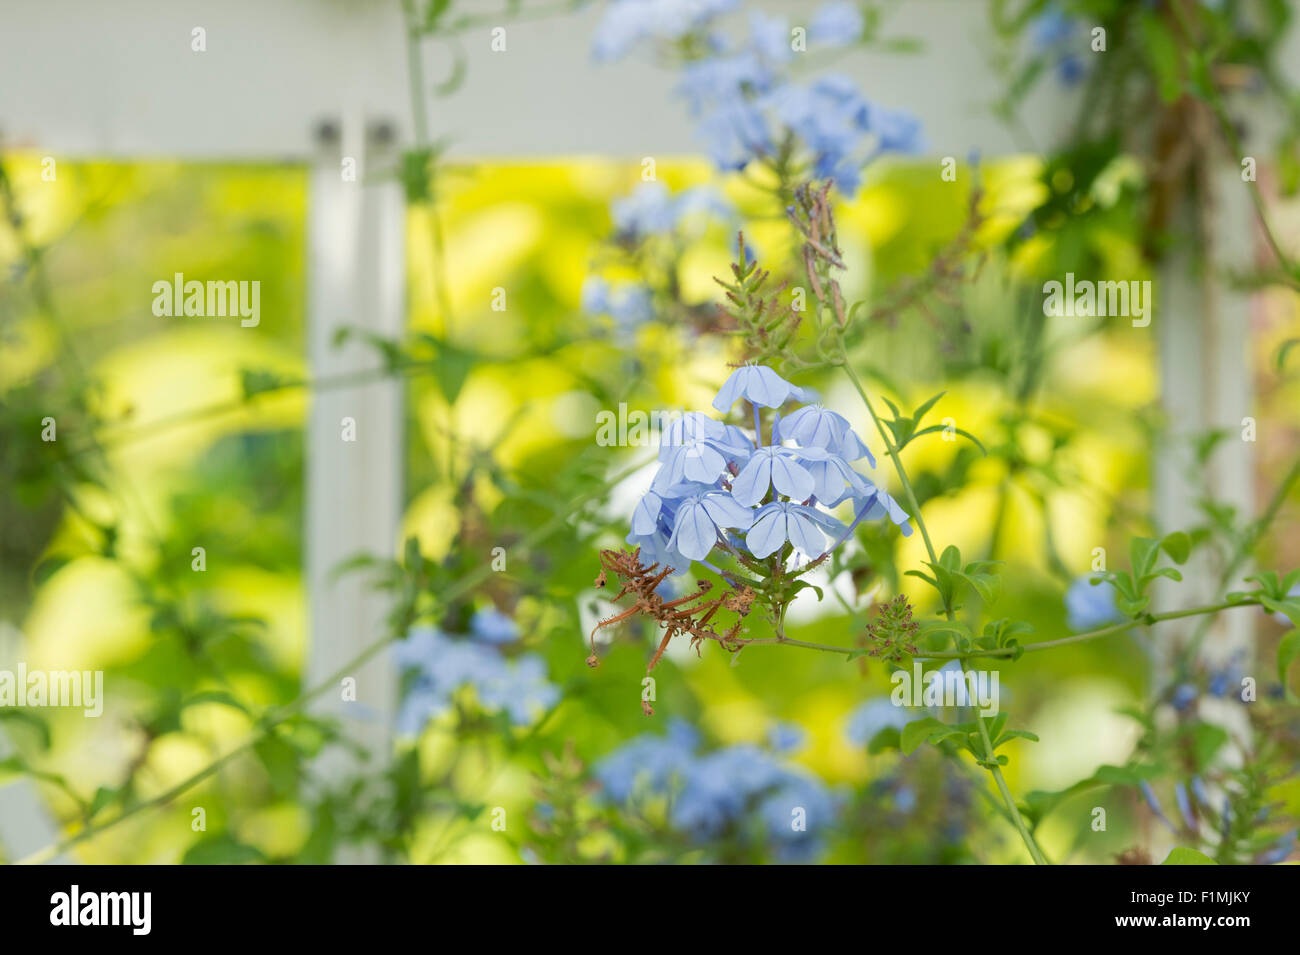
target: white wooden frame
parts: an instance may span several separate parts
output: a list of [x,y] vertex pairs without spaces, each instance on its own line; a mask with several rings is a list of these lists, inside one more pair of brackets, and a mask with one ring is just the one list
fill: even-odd
[[[401,3],[334,3],[321,0],[122,0],[108,5],[81,0],[7,0],[0,46],[0,144],[66,157],[300,161],[311,165],[308,347],[313,375],[334,374],[373,364],[360,349],[329,347],[333,329],[345,323],[392,335],[403,329],[404,216],[398,187],[344,182],[339,167],[340,153],[362,158],[362,173],[371,172],[393,151],[365,133],[379,122],[391,124],[397,144],[411,142]],[[434,101],[433,134],[452,137],[455,156],[583,155],[662,156],[697,151],[679,104],[668,97],[671,78],[639,62],[594,67],[587,49],[599,7],[561,18],[501,23],[507,30],[507,51],[491,52],[487,27],[459,38],[467,58],[467,82],[457,97]],[[303,679],[309,684],[332,674],[376,633],[382,607],[355,579],[331,580],[335,563],[360,551],[393,554],[402,499],[401,386],[389,383],[313,396],[308,431],[307,578],[312,647]],[[1001,81],[988,67],[984,4],[965,0],[911,0],[896,17],[895,32],[926,37],[927,53],[916,57],[853,56],[836,66],[860,78],[872,99],[911,109],[922,118],[934,156],[1009,153],[1025,148],[983,108],[999,92]],[[1166,377],[1165,407],[1189,429],[1236,422],[1249,404],[1249,370],[1224,348],[1207,354],[1180,336],[1162,333],[1168,308],[1201,310],[1184,273],[1169,272],[1155,320]],[[357,674],[358,702],[374,719],[326,700],[326,707],[352,717],[357,735],[384,753],[396,686],[389,666],[377,661]],[[53,832],[32,790],[13,785],[0,791],[0,840],[12,850]],[[1045,85],[1027,106],[1023,120],[1047,145],[1070,110],[1065,93]],[[1165,460],[1156,479],[1161,518],[1171,527],[1185,523],[1188,491]],[[1248,507],[1250,457],[1240,454],[1213,476],[1217,490]],[[1231,302],[1203,324],[1222,336],[1244,327],[1244,304]],[[1173,371],[1192,366],[1212,370],[1197,401]],[[429,40],[431,84],[450,72],[448,48]],[[320,142],[313,132],[325,121],[342,130],[342,149]],[[1238,201],[1224,188],[1234,236],[1245,236]],[[340,418],[356,419],[358,442],[341,442]],[[809,4],[764,3],[797,18]],[[205,51],[194,50],[195,29],[204,30]],[[501,5],[477,0],[474,8],[489,13]]]

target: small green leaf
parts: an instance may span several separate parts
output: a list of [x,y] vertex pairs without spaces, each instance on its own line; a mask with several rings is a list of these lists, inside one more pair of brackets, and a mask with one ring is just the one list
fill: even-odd
[[1288,671],[1291,665],[1300,655],[1300,629],[1292,629],[1282,639],[1278,647],[1277,656],[1278,677],[1289,698],[1294,698],[1287,681]]
[[950,729],[947,725],[936,719],[928,717],[907,724],[901,729],[899,748],[904,755],[911,754],[936,731],[946,731]]
[[265,855],[254,847],[239,842],[228,834],[222,833],[201,840],[189,848],[182,858],[181,865],[231,865],[266,861]]
[[1218,865],[1213,859],[1196,850],[1183,847],[1177,847],[1172,850],[1161,865]]
[[1178,531],[1166,535],[1161,542],[1161,546],[1178,565],[1184,564],[1190,555],[1192,542],[1190,536],[1184,532]]

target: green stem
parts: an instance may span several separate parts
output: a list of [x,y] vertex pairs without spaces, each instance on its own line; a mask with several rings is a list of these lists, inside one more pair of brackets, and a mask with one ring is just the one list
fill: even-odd
[[[920,505],[901,459],[899,452],[875,410],[860,380],[850,365],[841,339],[842,367],[863,401],[892,460],[932,564],[937,565],[939,561],[922,515]],[[1025,825],[1012,794],[1000,769],[994,761],[993,747],[981,717],[976,716],[986,756],[985,763],[995,781],[1007,810],[1035,864],[1048,864],[1046,858],[1033,835]],[[950,621],[956,616],[951,606],[945,602],[944,613]],[[966,659],[962,659],[963,672],[967,669]]]
[[[997,764],[993,745],[982,715],[976,713],[975,718],[985,754],[984,763],[993,777],[1009,814],[1036,866],[1050,864],[1026,825],[999,765]],[[969,671],[969,665],[966,660],[961,660],[963,675]]]
[[[851,367],[847,354],[841,341],[841,367],[859,394],[871,417],[893,463],[911,511],[911,517],[916,523],[932,563],[938,564],[939,560],[922,515],[919,502],[903,464],[898,450],[876,412],[860,380]],[[949,620],[953,619],[954,615],[951,607],[945,606],[944,611]]]

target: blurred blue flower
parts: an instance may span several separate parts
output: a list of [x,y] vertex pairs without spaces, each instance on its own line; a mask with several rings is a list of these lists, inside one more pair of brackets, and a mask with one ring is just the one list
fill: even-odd
[[666,736],[644,734],[625,743],[597,763],[593,771],[607,798],[620,803],[625,802],[635,794],[639,786],[651,792],[666,792],[673,781],[683,775],[694,759],[694,752],[698,744],[698,737],[690,726],[679,720],[673,720]]
[[[478,639],[457,638],[430,627],[414,628],[406,639],[394,646],[393,655],[399,667],[416,673],[399,707],[396,724],[400,733],[410,735],[418,733],[428,721],[448,711],[455,693],[463,687],[473,687],[478,704],[487,712],[505,711],[515,725],[528,725],[542,712],[559,702],[560,689],[548,682],[546,662],[536,655],[522,655],[512,660],[504,657],[478,633]],[[483,633],[499,637],[505,629],[499,621],[483,618]]]
[[1277,864],[1285,860],[1295,848],[1297,837],[1297,830],[1291,830],[1280,838],[1274,845],[1257,856],[1255,864],[1268,865]]
[[[816,853],[837,809],[836,801],[821,780],[783,766],[773,755],[751,744],[738,744],[697,755],[698,739],[686,724],[675,723],[666,738],[644,735],[624,744],[596,764],[595,774],[607,799],[620,804],[642,792],[670,796],[669,819],[673,828],[699,841],[715,838],[732,828],[742,835],[750,831],[741,825],[754,814],[763,822],[761,832],[782,862],[808,858]],[[780,724],[779,736],[792,736],[793,724]]]
[[810,39],[823,44],[835,46],[846,46],[857,42],[862,36],[864,29],[864,22],[861,11],[857,4],[843,0],[824,4],[816,11],[808,25],[808,35]]
[[846,735],[850,741],[859,746],[865,746],[883,729],[892,727],[899,730],[910,721],[925,717],[924,712],[916,708],[896,706],[888,696],[868,700],[861,704],[851,712],[847,723]]
[[607,8],[597,28],[593,42],[593,54],[597,60],[606,61],[617,59],[625,55],[638,45],[647,42],[671,42],[703,29],[717,16],[735,8],[740,0],[615,0]]
[[632,241],[640,241],[652,236],[670,234],[689,220],[704,218],[728,219],[735,213],[732,207],[716,190],[708,187],[693,187],[674,196],[662,182],[641,182],[628,196],[614,200],[611,206],[611,215],[616,233],[621,238]]
[[790,754],[802,748],[807,737],[807,732],[799,724],[787,721],[781,721],[773,724],[768,733],[768,746],[779,754]]
[[777,791],[762,799],[759,809],[770,837],[776,845],[778,859],[785,862],[806,861],[816,856],[821,850],[823,843],[820,833],[832,822],[837,809],[836,802],[827,786],[818,779],[808,776],[790,774]]
[[1139,787],[1148,806],[1152,813],[1172,831],[1177,832],[1176,828],[1165,814],[1151,785],[1145,780],[1139,781]]
[[1075,31],[1077,24],[1055,5],[1049,5],[1048,9],[1033,20],[1029,25],[1030,36],[1033,42],[1040,47],[1046,48],[1058,46],[1068,40]]
[[1073,630],[1082,631],[1096,629],[1124,619],[1116,605],[1116,593],[1113,586],[1107,581],[1093,582],[1094,578],[1085,575],[1077,578],[1070,584],[1065,596],[1068,626]]
[[480,640],[495,644],[513,643],[519,639],[519,630],[514,620],[493,607],[487,606],[476,611],[470,621],[470,634]]

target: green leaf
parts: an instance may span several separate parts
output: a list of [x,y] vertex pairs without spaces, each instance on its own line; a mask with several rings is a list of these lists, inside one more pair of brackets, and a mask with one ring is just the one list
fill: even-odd
[[885,727],[876,733],[869,742],[867,749],[869,754],[874,755],[889,749],[899,749],[901,740],[899,730],[894,727]]
[[912,420],[914,424],[918,424],[924,416],[934,405],[939,400],[943,397],[946,392],[940,392],[926,401],[913,411],[912,416]]
[[1183,847],[1177,847],[1172,850],[1161,865],[1218,865],[1213,859],[1196,850]]
[[1141,537],[1133,537],[1130,546],[1130,557],[1133,576],[1139,579],[1149,574],[1154,566],[1159,546],[1159,542],[1153,539]]
[[202,691],[187,698],[180,706],[182,710],[191,706],[208,703],[214,703],[224,705],[238,710],[248,715],[253,715],[247,706],[227,691],[213,690],[209,691]]
[[935,718],[927,717],[907,723],[901,730],[899,748],[904,755],[909,755],[914,751],[933,734],[939,731],[949,732],[950,727]]
[[995,749],[1007,742],[1013,739],[1024,739],[1035,742],[1039,742],[1039,737],[1034,733],[1024,730],[1015,729],[1007,731],[997,738],[993,745]]
[[1179,47],[1172,34],[1158,17],[1145,13],[1140,18],[1143,40],[1141,47],[1145,52],[1152,68],[1160,98],[1166,104],[1175,102],[1181,94],[1183,85],[1181,76]]
[[32,574],[32,582],[35,587],[40,587],[51,577],[74,559],[66,554],[53,554],[41,560],[34,568]]
[[230,835],[223,833],[200,840],[188,849],[181,860],[182,865],[232,865],[266,861],[265,855],[257,848],[239,842]]
[[1289,698],[1294,698],[1287,681],[1288,671],[1293,662],[1300,656],[1300,629],[1291,629],[1282,639],[1278,647],[1277,656],[1278,677]]
[[1294,348],[1300,344],[1300,338],[1293,338],[1285,341],[1279,349],[1277,354],[1276,363],[1276,368],[1279,372],[1283,370],[1290,352]]
[[1190,536],[1184,532],[1178,531],[1166,535],[1162,540],[1160,545],[1178,565],[1184,564],[1190,555],[1192,542]]
[[48,750],[52,742],[51,733],[48,726],[43,719],[24,709],[5,707],[0,709],[0,720],[9,720],[32,727],[36,732],[39,740],[39,744],[42,751]]

